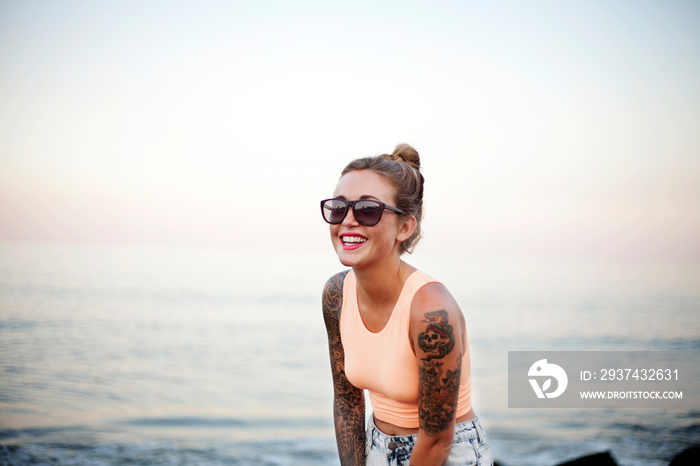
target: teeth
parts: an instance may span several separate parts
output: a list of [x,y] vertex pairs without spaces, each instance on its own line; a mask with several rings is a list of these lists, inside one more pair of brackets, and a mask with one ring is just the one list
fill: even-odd
[[362,243],[368,240],[367,239],[357,236],[346,236],[342,239],[344,243]]

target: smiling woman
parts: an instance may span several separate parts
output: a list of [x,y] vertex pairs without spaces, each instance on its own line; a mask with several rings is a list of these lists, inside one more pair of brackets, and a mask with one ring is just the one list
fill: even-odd
[[341,174],[341,178],[355,171],[367,170],[379,174],[390,182],[397,207],[415,218],[416,226],[411,236],[400,244],[401,252],[411,252],[412,248],[419,240],[421,236],[421,228],[424,178],[420,171],[420,161],[418,152],[407,144],[400,144],[391,155],[385,155],[378,157],[360,158],[347,165]]
[[[344,169],[332,198],[320,202],[323,218],[330,226],[331,241],[341,263],[352,269],[334,275],[326,284],[323,297],[323,311],[327,329],[334,386],[334,419],[338,449],[342,465],[434,464],[486,465],[493,462],[480,422],[471,406],[471,372],[465,321],[457,302],[443,285],[402,260],[402,253],[410,252],[420,238],[424,179],[420,171],[420,157],[413,147],[402,144],[393,153],[354,160]],[[369,395],[374,412],[365,427],[365,388]]]

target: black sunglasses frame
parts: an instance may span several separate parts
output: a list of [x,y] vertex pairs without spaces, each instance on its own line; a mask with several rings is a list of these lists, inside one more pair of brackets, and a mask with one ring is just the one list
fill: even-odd
[[[351,201],[340,198],[329,198],[321,201],[320,204],[323,220],[330,224],[334,225],[342,223],[350,209],[352,208],[355,219],[360,225],[367,226],[374,226],[378,224],[382,217],[385,209],[401,214],[406,214],[406,212],[400,209],[388,205],[381,202],[370,199],[363,199]],[[371,224],[360,221],[355,214],[355,205],[360,202],[371,202],[376,204],[380,209],[380,213],[376,222]],[[324,213],[324,204],[329,201],[337,201],[345,204],[345,210],[341,218],[336,222],[330,222],[326,217]]]

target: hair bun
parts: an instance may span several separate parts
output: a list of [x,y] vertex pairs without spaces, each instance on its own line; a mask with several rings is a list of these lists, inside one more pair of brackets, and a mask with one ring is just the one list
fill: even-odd
[[411,145],[405,144],[399,144],[394,150],[392,154],[385,154],[381,156],[386,159],[391,161],[395,161],[406,162],[414,168],[420,170],[420,158],[418,153]]

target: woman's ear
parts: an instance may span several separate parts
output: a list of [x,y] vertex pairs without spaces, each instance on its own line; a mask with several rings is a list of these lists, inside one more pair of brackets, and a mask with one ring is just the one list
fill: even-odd
[[400,224],[397,239],[398,242],[402,242],[410,238],[413,234],[417,226],[417,222],[416,218],[412,215],[405,215],[400,218]]

